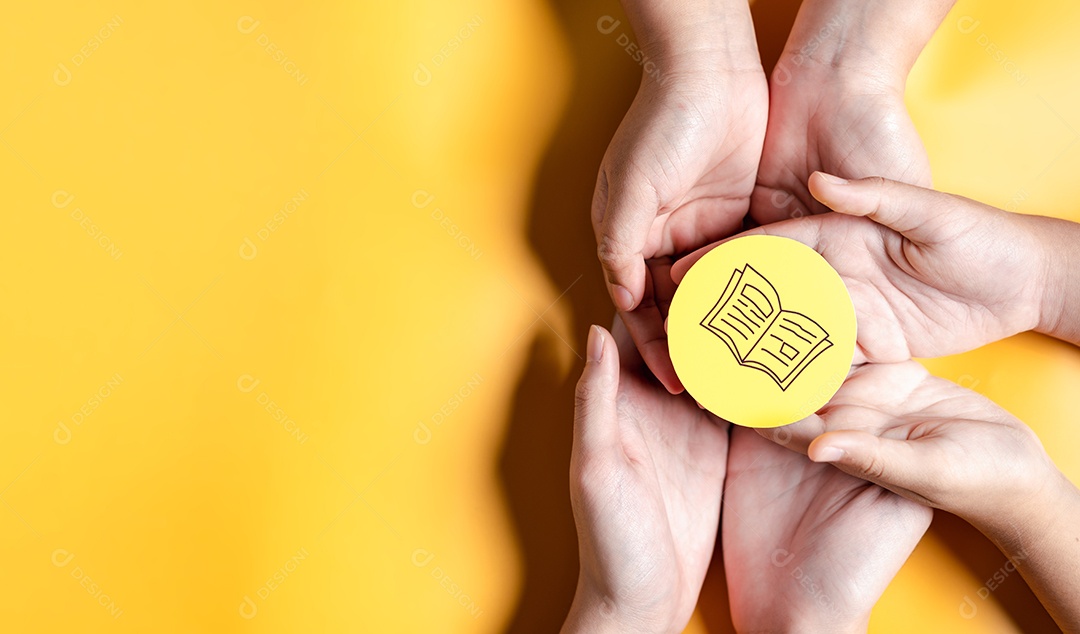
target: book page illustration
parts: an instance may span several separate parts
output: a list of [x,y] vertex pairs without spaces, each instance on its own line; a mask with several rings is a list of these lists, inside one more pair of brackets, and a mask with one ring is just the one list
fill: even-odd
[[741,270],[735,269],[718,301],[700,324],[723,341],[741,366],[757,369],[769,375],[784,392],[811,362],[832,345],[828,333],[815,321],[803,314],[782,308],[779,293],[769,280],[748,264]]

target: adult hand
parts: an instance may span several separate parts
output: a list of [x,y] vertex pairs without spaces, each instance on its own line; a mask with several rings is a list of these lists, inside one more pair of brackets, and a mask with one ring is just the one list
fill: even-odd
[[867,4],[845,0],[808,0],[802,4],[786,46],[770,78],[770,111],[764,149],[751,211],[753,218],[762,224],[827,210],[811,196],[805,184],[812,171],[822,171],[848,178],[860,178],[875,175],[922,186],[931,186],[931,177],[926,152],[903,102],[907,76],[921,51],[955,0],[881,0]]
[[578,384],[570,478],[572,504],[579,538],[580,572],[574,603],[562,631],[681,632],[691,617],[710,561],[717,534],[728,443],[727,424],[699,408],[687,396],[671,396],[647,372],[624,328],[617,322],[615,338],[596,325],[590,329],[586,367]]
[[[746,233],[774,235],[795,239],[817,250],[842,277],[854,303],[858,326],[855,363],[904,361],[914,357],[934,357],[966,351],[1049,322],[1059,322],[1053,296],[1062,283],[1052,283],[1054,267],[1069,271],[1069,266],[1053,266],[1054,233],[1064,233],[1068,223],[1006,212],[969,199],[877,178],[845,182],[819,172],[810,179],[810,189],[818,200],[837,212],[766,225]],[[674,263],[671,274],[678,281],[707,248]],[[1075,225],[1069,235],[1076,236]]]
[[758,171],[768,111],[768,87],[758,56],[747,0],[656,2],[625,0],[624,5],[652,73],[645,72],[638,94],[613,138],[601,164],[592,205],[592,221],[609,291],[648,367],[673,394],[683,389],[669,359],[661,309],[670,298],[671,282],[650,274],[646,260],[684,253],[738,231],[747,212]]
[[768,129],[751,212],[755,221],[762,224],[828,211],[810,194],[806,182],[815,170],[850,178],[879,175],[898,181],[929,187],[931,183],[930,167],[925,150],[903,102],[903,85],[895,86],[876,76],[836,73],[829,69],[816,70],[800,69],[785,83],[778,83],[778,71],[773,73]]
[[804,631],[809,632],[865,632],[872,608],[929,527],[932,510],[826,464],[813,463],[806,456],[775,444],[749,428],[733,427],[723,508],[722,544],[733,622],[738,632]]

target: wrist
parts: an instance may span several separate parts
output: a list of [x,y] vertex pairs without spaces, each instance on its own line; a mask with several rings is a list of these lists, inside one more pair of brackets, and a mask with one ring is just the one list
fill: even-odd
[[608,602],[598,601],[592,598],[582,597],[580,591],[575,596],[561,631],[562,634],[595,634],[614,633],[620,631],[614,606]]
[[962,510],[951,510],[983,533],[1009,556],[1022,552],[1033,543],[1037,543],[1049,530],[1063,508],[1068,508],[1068,500],[1075,495],[1076,489],[1052,461],[1041,447],[1037,459],[1023,469],[1028,475],[1019,486],[999,490],[1000,494],[981,497],[976,508],[966,512]]
[[1015,500],[1013,504],[1007,505],[997,517],[987,517],[970,522],[982,532],[1010,559],[1027,559],[1040,556],[1042,548],[1054,548],[1062,534],[1072,533],[1075,522],[1075,511],[1080,503],[1080,493],[1067,477],[1055,468],[1053,473],[1048,475],[1044,486],[1035,494],[1025,499]]
[[1080,253],[1076,247],[1080,242],[1080,224],[1046,217],[1024,216],[1038,246],[1039,259],[1036,297],[1037,317],[1034,329],[1038,332],[1080,345],[1080,320],[1074,317],[1080,309],[1080,286],[1077,282],[1080,277]]
[[748,0],[683,0],[659,3],[648,0],[623,0],[623,5],[639,45],[645,56],[653,60],[665,75],[669,73],[734,72],[761,71],[761,65]]
[[829,632],[833,634],[865,634],[868,630],[869,614],[865,619],[846,625],[829,621],[807,620],[795,622],[763,624],[747,628],[736,627],[737,634],[816,634],[822,632]]
[[825,73],[835,76],[849,76],[858,81],[872,81],[902,92],[907,76],[923,48],[955,0],[884,0],[876,2],[853,3],[846,0],[808,0],[803,3],[774,75],[781,80],[784,73]]
[[[621,606],[612,598],[592,589],[580,580],[570,609],[561,631],[564,634],[600,634],[630,632],[655,633],[678,632],[685,628],[686,623],[674,624],[675,616],[650,614],[647,619],[635,614]],[[665,626],[660,623],[672,625]]]

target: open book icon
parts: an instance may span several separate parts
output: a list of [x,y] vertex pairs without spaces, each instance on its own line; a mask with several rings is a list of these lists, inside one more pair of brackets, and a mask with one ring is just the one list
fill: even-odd
[[786,389],[812,361],[833,344],[828,338],[829,334],[817,323],[803,314],[782,309],[778,292],[768,280],[747,263],[743,270],[734,271],[721,297],[700,324],[721,339],[725,343],[741,366],[757,369],[769,375],[782,390]]

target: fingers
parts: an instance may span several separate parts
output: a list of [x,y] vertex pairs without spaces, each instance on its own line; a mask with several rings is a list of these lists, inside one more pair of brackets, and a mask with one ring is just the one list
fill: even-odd
[[586,365],[576,387],[575,400],[575,449],[589,453],[618,445],[618,428],[616,402],[619,384],[619,354],[614,339],[609,332],[599,326],[590,326],[586,350]]
[[711,250],[731,240],[748,236],[765,235],[784,237],[795,240],[816,250],[819,243],[821,220],[818,216],[807,216],[802,218],[783,221],[754,228],[703,247],[677,260],[671,267],[671,278],[677,284],[681,283],[687,272],[695,263]]
[[836,431],[823,434],[810,443],[808,454],[812,461],[831,463],[847,473],[893,490],[918,491],[926,489],[926,458],[920,460],[912,441],[884,438],[862,431]]
[[621,314],[616,311],[610,330],[617,349],[619,350],[620,362],[621,367],[636,370],[642,369],[645,364],[637,349],[632,337],[628,330]]
[[659,211],[659,202],[655,190],[644,177],[633,172],[620,174],[604,166],[599,176],[593,199],[592,219],[598,245],[597,254],[603,268],[609,293],[616,307],[623,311],[633,311],[644,294],[645,262],[642,254],[652,224]]
[[687,272],[694,264],[710,251],[723,244],[731,240],[748,235],[758,235],[763,233],[762,228],[756,228],[721,240],[700,248],[674,262],[671,267],[670,273],[670,277],[673,283],[677,285],[681,283]]
[[657,258],[647,261],[645,289],[643,299],[634,311],[621,313],[620,316],[642,357],[651,371],[670,393],[675,394],[681,393],[684,389],[675,371],[670,355],[664,322],[675,291],[675,285],[670,277],[670,258]]
[[[973,204],[963,204],[964,199],[939,192],[878,177],[848,180],[820,172],[814,172],[808,182],[810,192],[815,198],[835,211],[846,215],[865,216],[903,235],[913,242],[924,244],[940,243],[966,230],[977,207]],[[966,218],[969,222],[960,222]]]

